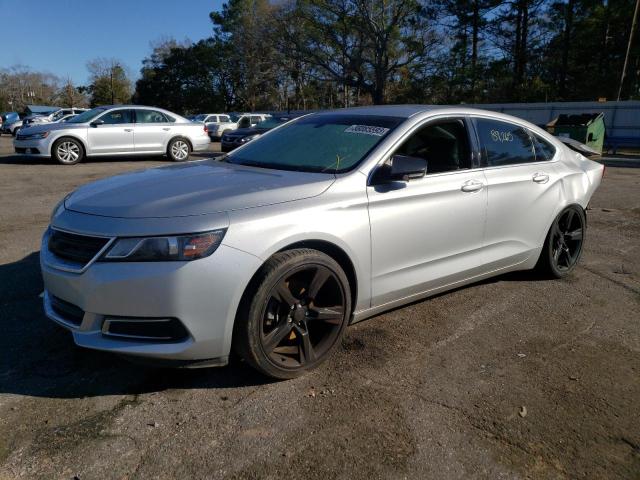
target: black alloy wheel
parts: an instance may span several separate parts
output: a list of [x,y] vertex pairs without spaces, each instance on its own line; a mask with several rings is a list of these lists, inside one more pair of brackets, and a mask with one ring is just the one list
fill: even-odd
[[569,206],[557,216],[552,225],[547,237],[540,260],[539,266],[556,278],[562,278],[571,272],[577,264],[582,252],[583,245],[585,234],[585,215],[581,208],[577,206]]
[[347,278],[340,266],[330,257],[318,251],[307,249],[297,249],[275,255],[265,266],[258,289],[245,311],[246,318],[237,318],[237,329],[234,339],[238,351],[250,364],[267,375],[282,379],[295,377],[320,364],[340,341],[351,312],[350,292]]

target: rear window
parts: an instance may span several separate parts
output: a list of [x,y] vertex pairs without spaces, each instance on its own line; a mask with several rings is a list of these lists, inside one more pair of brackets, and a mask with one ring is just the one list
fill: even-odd
[[547,161],[552,160],[556,152],[555,147],[550,143],[537,134],[530,132],[532,138],[533,138],[535,150],[537,161]]
[[476,124],[484,161],[487,166],[499,166],[530,163],[536,161],[536,156],[531,138],[528,132],[520,126],[507,122],[478,118]]

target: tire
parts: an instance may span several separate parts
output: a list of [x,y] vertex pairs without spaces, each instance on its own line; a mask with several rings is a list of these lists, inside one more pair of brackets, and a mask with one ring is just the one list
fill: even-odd
[[297,377],[316,367],[326,360],[340,342],[351,314],[351,298],[349,282],[343,270],[335,260],[320,251],[309,249],[295,249],[276,254],[267,261],[249,285],[243,297],[234,326],[233,349],[255,369],[268,376],[278,379],[289,379]]
[[84,148],[81,142],[75,139],[68,137],[63,137],[55,142],[52,148],[52,157],[61,164],[66,165],[73,165],[82,161],[85,155]]
[[546,237],[536,268],[541,273],[552,278],[564,278],[572,272],[581,257],[586,230],[586,218],[583,209],[576,205],[571,205],[560,212],[553,222]]
[[170,141],[167,147],[167,155],[169,159],[175,162],[180,162],[188,160],[189,156],[191,152],[191,147],[190,143],[186,139],[181,137],[177,137]]

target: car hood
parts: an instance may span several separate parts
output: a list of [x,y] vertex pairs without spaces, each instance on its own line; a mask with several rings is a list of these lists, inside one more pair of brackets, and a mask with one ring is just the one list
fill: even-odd
[[102,216],[128,218],[173,217],[208,214],[275,204],[317,196],[326,190],[335,180],[333,175],[265,169],[230,164],[212,160],[205,160],[166,167],[156,168],[120,175],[94,182],[81,187],[65,199],[65,208],[77,212]]
[[29,134],[33,134],[43,132],[49,132],[57,130],[62,130],[79,129],[88,128],[88,124],[55,123],[48,122],[44,123],[32,123],[26,126],[23,131],[24,132],[28,131]]

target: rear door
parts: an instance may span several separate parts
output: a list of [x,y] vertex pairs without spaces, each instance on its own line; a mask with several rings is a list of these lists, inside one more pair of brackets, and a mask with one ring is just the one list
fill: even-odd
[[100,124],[92,124],[87,130],[89,154],[98,154],[131,153],[134,149],[134,130],[133,115],[131,109],[116,109],[108,111],[96,119]]
[[135,153],[141,153],[145,152],[152,153],[163,153],[166,145],[172,132],[172,122],[160,111],[149,109],[135,109],[135,116],[136,120],[134,141],[135,145]]
[[542,245],[560,198],[560,188],[556,166],[556,153],[554,147],[543,140],[535,136],[525,128],[516,124],[487,117],[475,117],[474,122],[481,148],[481,154],[488,185],[488,203],[485,242],[486,263],[495,262],[497,268],[509,266],[525,261]]

